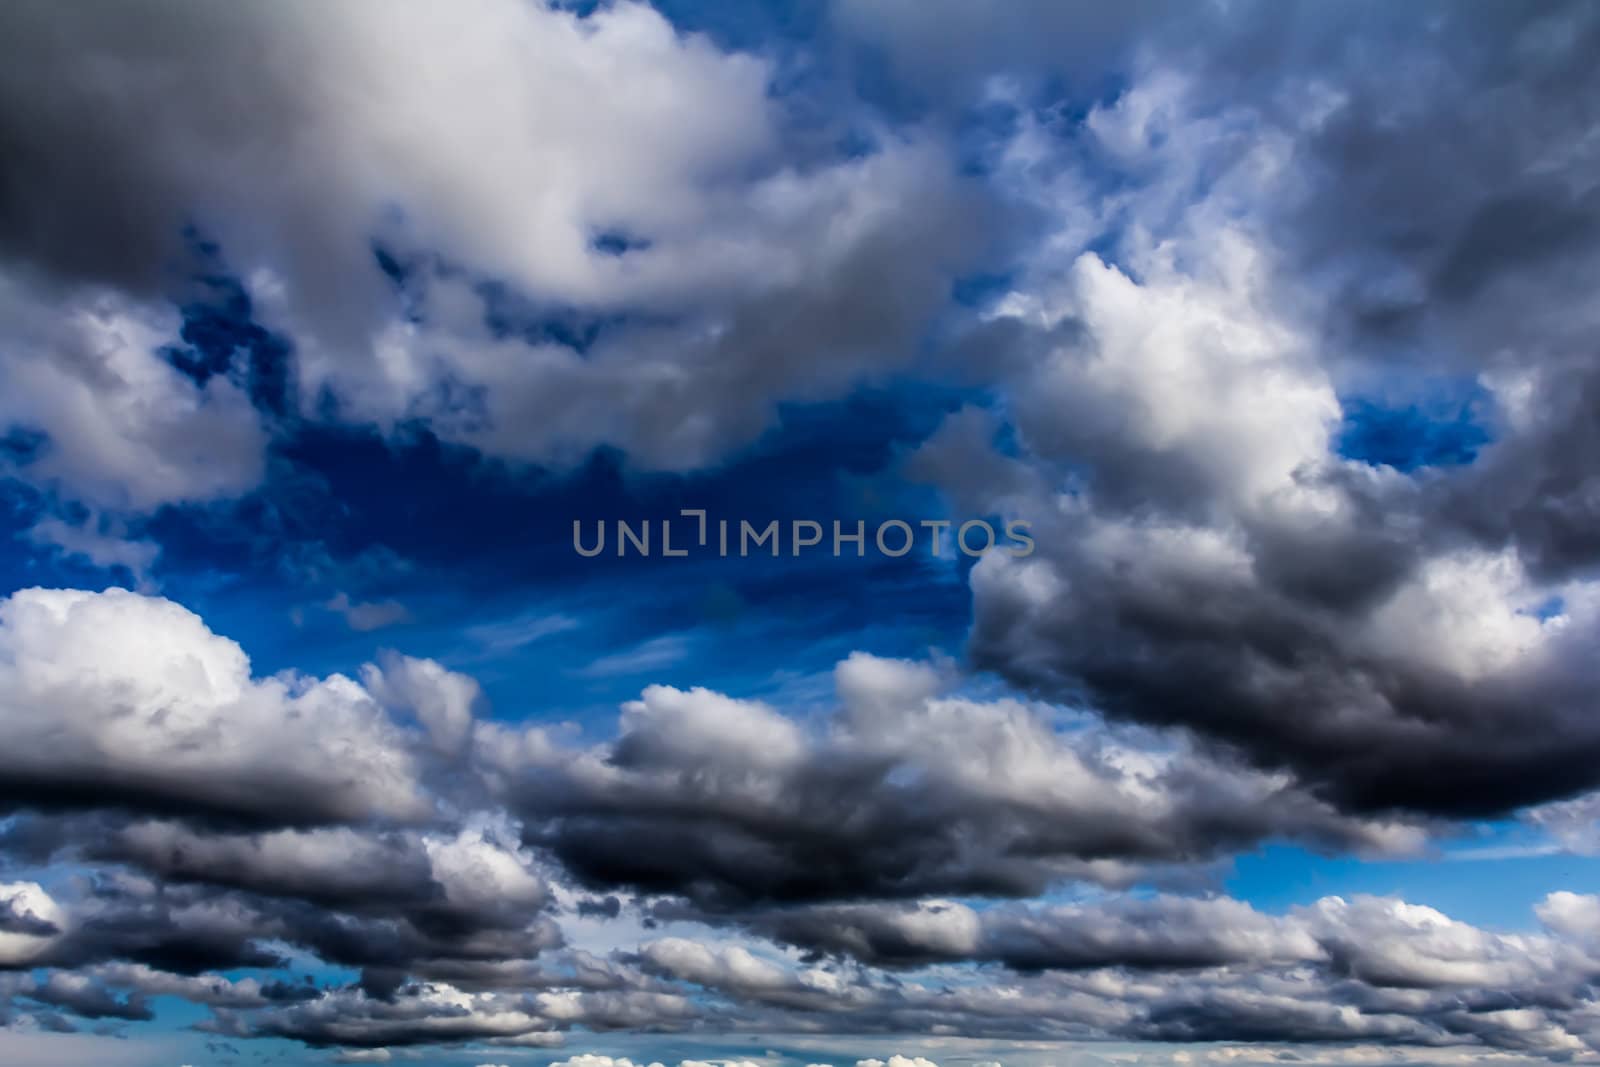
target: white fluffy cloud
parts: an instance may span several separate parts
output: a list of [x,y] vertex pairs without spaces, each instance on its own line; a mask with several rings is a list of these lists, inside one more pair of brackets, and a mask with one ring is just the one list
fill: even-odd
[[264,819],[419,818],[430,809],[418,781],[419,768],[403,737],[361,685],[340,675],[318,680],[290,674],[254,679],[246,653],[234,642],[211,632],[199,617],[174,602],[113,589],[103,593],[29,588],[0,601],[0,777],[8,791],[63,805],[125,803],[134,806],[189,806]]
[[459,753],[468,736],[476,709],[483,701],[482,689],[475,679],[450,671],[434,661],[385,652],[381,655],[378,664],[369,664],[362,670],[362,680],[369,692],[386,706],[413,714],[425,728],[437,749],[444,754]]
[[65,911],[37,882],[0,884],[0,966],[10,968],[24,966],[44,953],[59,936],[66,921]]
[[[58,289],[0,271],[0,372],[6,384],[0,392],[0,434],[8,430],[42,434],[46,439],[18,470],[28,480],[101,508],[146,510],[170,503],[205,501],[238,494],[254,486],[263,474],[266,433],[244,390],[227,375],[214,376],[200,386],[158,355],[159,348],[177,343],[180,324],[176,311],[143,303],[113,290],[95,287]],[[45,522],[35,534],[97,561],[123,563],[138,572],[150,562],[154,549],[107,542],[57,523]]]
[[1600,939],[1600,896],[1589,894],[1580,894],[1567,891],[1557,891],[1546,896],[1535,911],[1543,924],[1553,930],[1571,937],[1592,942]]
[[1071,320],[1088,338],[1061,346],[1033,362],[1015,385],[1017,423],[1029,447],[1041,455],[1065,459],[1091,449],[1103,462],[1120,466],[1120,476],[1164,497],[1200,495],[1240,507],[1289,486],[1296,471],[1325,460],[1331,429],[1341,414],[1330,381],[1309,354],[1307,341],[1272,309],[1271,264],[1247,236],[1225,228],[1196,239],[1213,243],[1201,262],[1186,261],[1187,247],[1163,243],[1134,256],[1138,280],[1089,251],[1076,258],[1057,292],[1014,295],[995,310],[997,317],[1020,316],[1048,332]]

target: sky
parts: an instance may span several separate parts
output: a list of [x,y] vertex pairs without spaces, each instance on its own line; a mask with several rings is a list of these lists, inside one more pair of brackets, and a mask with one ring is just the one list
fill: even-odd
[[1600,708],[1600,7],[1584,2],[909,0],[472,0],[462,3],[13,0],[0,10],[0,1062],[25,1067],[513,1067],[1367,1067],[1600,1062]]

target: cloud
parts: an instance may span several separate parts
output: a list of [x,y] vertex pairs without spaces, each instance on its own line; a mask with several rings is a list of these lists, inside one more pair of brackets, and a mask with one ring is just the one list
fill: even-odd
[[[1583,710],[1596,683],[1584,648],[1596,629],[1592,544],[1570,519],[1586,510],[1593,434],[1574,406],[1591,391],[1587,314],[1566,296],[1569,280],[1595,270],[1584,169],[1589,119],[1556,103],[1589,74],[1570,47],[1595,31],[1591,9],[1555,4],[1522,20],[1440,9],[1436,32],[1461,46],[1445,57],[1408,12],[1370,29],[1365,60],[1326,50],[1316,26],[1348,15],[1296,10],[1273,19],[1248,6],[1189,49],[1152,37],[1130,85],[1080,118],[1023,109],[998,158],[1001,178],[1052,221],[1048,232],[964,344],[993,353],[994,381],[1019,446],[997,461],[988,441],[953,424],[923,462],[973,505],[1031,520],[1039,551],[1024,561],[990,556],[972,571],[974,663],[1045,699],[1081,702],[1114,719],[1182,729],[1295,780],[1342,811],[1493,817],[1593,788],[1599,740]],[[1369,392],[1404,397],[1465,380],[1488,391],[1491,440],[1472,464],[1404,472],[1339,454],[1346,398]],[[1532,199],[1569,222],[1506,227],[1508,189],[1552,186]],[[1383,71],[1405,67],[1410,89],[1401,108]],[[973,470],[1009,471],[985,497]],[[1462,102],[1484,125],[1460,127]]]
[[519,738],[503,727],[483,725],[477,739],[480,757],[525,825],[529,841],[548,848],[589,885],[686,894],[707,907],[734,907],[750,901],[814,901],[868,895],[896,898],[955,893],[1027,895],[1070,877],[1124,884],[1165,864],[1204,863],[1229,847],[1281,836],[1377,850],[1401,850],[1421,844],[1420,830],[1401,823],[1350,821],[1284,782],[1185,750],[1163,755],[1095,730],[1060,734],[1049,723],[1047,710],[1014,700],[979,702],[941,695],[942,679],[927,665],[855,654],[836,669],[841,705],[823,729],[813,734],[769,706],[703,690],[653,686],[624,707],[617,740],[582,753],[563,749],[536,728]]
[[692,649],[691,637],[669,634],[650,639],[631,649],[599,657],[582,667],[578,673],[584,677],[599,678],[640,674],[674,665],[687,657]]
[[66,1010],[79,1017],[91,1019],[117,1019],[129,1021],[150,1021],[154,1016],[143,997],[136,995],[120,1001],[104,987],[86,976],[58,971],[52,973],[42,980],[33,980],[23,987],[21,995],[39,1003]]
[[453,836],[365,832],[345,827],[311,830],[283,830],[257,834],[201,833],[171,822],[140,822],[127,826],[91,850],[99,858],[130,862],[169,881],[191,881],[238,888],[265,895],[305,900],[344,910],[385,912],[396,908],[411,909],[432,923],[488,924],[494,915],[524,916],[539,909],[547,900],[547,889],[526,858],[503,848],[480,832],[464,830]]
[[365,633],[410,621],[412,617],[408,609],[402,604],[393,600],[362,602],[353,602],[347,594],[340,592],[323,605],[328,610],[341,615],[352,630]]
[[1553,847],[1562,848],[1580,855],[1600,854],[1600,793],[1591,793],[1586,795],[1533,808],[1525,813],[1525,820],[1547,832],[1554,840]]
[[[799,994],[827,992],[833,1026],[846,1025],[840,1014],[885,1033],[945,1025],[953,1033],[1019,1040],[1084,1040],[1099,1035],[1134,1041],[1348,1043],[1447,1048],[1470,1045],[1554,1058],[1582,1053],[1593,1001],[1588,978],[1595,964],[1592,939],[1569,945],[1560,916],[1586,907],[1567,895],[1554,895],[1538,908],[1551,933],[1495,934],[1395,898],[1329,897],[1279,916],[1259,914],[1236,900],[1115,900],[1102,904],[975,916],[958,947],[995,942],[1024,950],[1013,973],[985,971],[964,980],[958,971],[910,969],[892,983],[869,971],[752,961],[731,950],[670,942],[644,948],[648,964],[742,1004],[742,1012],[806,1005]],[[881,919],[901,919],[899,946],[917,944],[920,956],[900,955],[901,964],[958,958],[957,942],[937,931],[937,921],[956,910],[945,904],[925,903],[923,917],[883,905]],[[850,918],[860,926],[874,910],[863,905]]]
[[0,967],[18,967],[26,964],[42,955],[60,934],[64,918],[63,911],[53,898],[36,882],[0,884]]
[[1042,907],[1006,905],[977,911],[956,901],[925,901],[914,904],[827,905],[773,912],[751,920],[763,934],[814,952],[840,953],[879,966],[920,966],[949,961],[995,961],[1017,971],[1091,969],[1110,966],[1159,970],[1178,970],[1246,963],[1269,964],[1319,960],[1323,953],[1316,940],[1295,924],[1274,920],[1228,898],[1196,899],[1158,897],[1147,900],[1123,899],[1103,904]]
[[[573,464],[598,445],[617,446],[643,468],[693,469],[751,441],[772,422],[778,401],[827,398],[906,366],[957,272],[983,242],[983,198],[957,176],[944,142],[930,131],[874,129],[868,153],[829,151],[830,136],[789,138],[796,125],[769,86],[781,73],[762,57],[719,51],[706,37],[681,34],[648,5],[616,2],[581,16],[562,5],[494,0],[462,18],[362,1],[329,18],[314,4],[291,2],[259,11],[177,11],[157,3],[131,5],[104,19],[32,4],[6,10],[0,101],[16,164],[0,216],[0,248],[21,265],[156,300],[176,288],[197,229],[245,282],[254,312],[291,342],[289,377],[300,412],[389,428],[423,423],[441,438],[520,463]],[[135,336],[126,371],[173,394],[162,403],[219,441],[225,432],[258,463],[167,469],[185,450],[172,446],[142,466],[109,449],[79,456],[63,477],[123,493],[129,507],[243,491],[259,477],[260,440],[246,402],[223,374],[198,388],[149,353],[176,324],[171,313]],[[601,325],[577,348],[545,334],[553,315]],[[65,450],[81,420],[40,427]],[[178,426],[129,429],[173,444]]]
[[1600,936],[1600,897],[1563,891],[1548,894],[1536,909],[1536,913],[1543,924],[1551,929],[1578,939],[1592,940]]
[[[828,718],[804,724],[767,705],[706,691],[653,687],[624,708],[617,739],[591,750],[562,748],[538,729],[514,729],[477,715],[482,698],[472,681],[428,661],[385,656],[364,675],[362,722],[416,760],[415,791],[457,814],[450,825],[373,821],[384,809],[326,813],[321,824],[219,822],[216,804],[159,816],[138,792],[103,794],[95,809],[35,802],[7,827],[8,849],[93,872],[60,895],[26,882],[9,886],[3,941],[9,966],[47,971],[11,989],[13,997],[77,1018],[144,1018],[153,998],[179,996],[212,1010],[207,1029],[224,1036],[276,1036],[343,1051],[491,1041],[519,1047],[557,1045],[567,1031],[748,1025],[779,1033],[821,1013],[863,1033],[920,1031],[938,1017],[972,1035],[1064,1039],[1072,1037],[1468,1041],[1550,1050],[1564,1047],[1592,960],[1590,948],[1557,949],[1554,935],[1494,935],[1400,900],[1330,898],[1276,917],[1227,898],[1119,897],[1077,904],[988,904],[927,898],[931,886],[1025,895],[1061,881],[1205,860],[1220,841],[1306,832],[1389,846],[1414,839],[1409,827],[1352,824],[1276,779],[1177,748],[1040,705],[952,696],[950,666],[854,655],[837,667],[838,706]],[[159,682],[165,707],[226,688],[234,707],[257,687],[239,650],[172,603],[128,593],[32,593],[16,595],[4,608],[16,699],[41,691],[61,646],[95,651],[99,693],[115,678],[121,708]],[[668,892],[648,906],[652,925],[716,932],[716,943],[661,930],[603,960],[562,945],[545,858],[562,860],[553,877]],[[1555,894],[1539,910],[1551,931],[1586,930],[1587,898]],[[120,660],[101,644],[121,612],[165,651],[166,661],[119,636]],[[357,972],[355,982],[322,986],[292,977],[303,960]],[[97,638],[65,642],[65,615],[88,608]],[[934,977],[950,964],[988,967],[982,982],[949,984]],[[1540,1005],[1531,1016],[1493,1016],[1506,995]],[[276,970],[279,980],[215,972]],[[390,713],[419,723],[410,736]]]
[[420,788],[418,763],[401,734],[357,683],[337,675],[323,680],[284,675],[256,680],[239,645],[210,631],[200,618],[172,601],[112,589],[102,593],[31,588],[0,601],[0,740],[0,796],[13,808],[123,805],[130,809],[205,811],[221,816],[273,822],[337,821],[367,817],[425,818],[430,807]]
[[458,753],[467,739],[476,709],[484,700],[481,688],[475,680],[465,675],[447,670],[435,661],[415,658],[384,651],[376,664],[368,664],[362,671],[362,680],[375,699],[394,710],[409,712],[423,725],[435,747],[443,754]]
[[122,568],[128,571],[141,586],[148,582],[150,570],[160,552],[160,545],[153,540],[128,538],[116,522],[87,523],[75,525],[54,517],[46,517],[37,522],[27,533],[28,539],[39,545],[52,547],[65,556],[84,559],[94,566],[107,569]]
[[[244,390],[226,374],[197,383],[159,355],[160,348],[177,343],[181,323],[175,311],[102,287],[46,286],[0,270],[0,319],[5,322],[0,364],[7,386],[0,400],[0,430],[43,436],[19,461],[8,452],[3,458],[6,472],[91,505],[114,510],[151,510],[168,503],[203,502],[240,494],[256,485],[264,473],[266,433]],[[130,543],[118,545],[48,519],[36,528],[37,536],[94,560],[121,563],[141,575],[154,553]]]
[[292,1038],[314,1047],[346,1046],[354,1048],[403,1047],[424,1044],[457,1042],[519,1036],[539,1030],[545,1022],[518,1004],[518,999],[491,994],[468,994],[440,984],[415,987],[388,1001],[371,999],[358,990],[329,991],[314,999],[259,1021],[257,1034]]

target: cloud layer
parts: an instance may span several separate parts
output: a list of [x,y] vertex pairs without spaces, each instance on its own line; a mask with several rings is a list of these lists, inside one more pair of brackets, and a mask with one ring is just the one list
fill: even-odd
[[[25,591],[1,608],[11,728],[51,729],[52,744],[25,737],[1,775],[13,804],[4,846],[13,857],[87,877],[7,883],[0,955],[8,994],[30,1019],[148,1020],[151,998],[176,995],[211,1010],[203,1028],[223,1037],[283,1036],[322,1048],[375,1049],[471,1042],[537,1047],[562,1044],[569,1030],[695,1031],[754,1025],[772,1034],[942,1032],[997,1039],[1324,1042],[1472,1045],[1563,1057],[1590,1047],[1600,935],[1596,897],[1554,892],[1537,909],[1546,933],[1501,935],[1394,898],[1331,897],[1276,915],[1226,897],[1112,894],[1075,903],[965,903],[949,895],[1026,897],[1082,880],[1117,886],[1170,875],[1227,847],[1300,836],[1342,848],[1415,847],[1417,828],[1345,819],[1287,783],[1180,748],[1140,747],[1088,719],[1051,727],[1044,706],[948,696],[949,666],[852,656],[837,668],[838,710],[810,723],[709,691],[653,687],[623,709],[617,739],[589,750],[487,719],[473,682],[434,663],[393,656],[354,679],[254,679],[239,648],[169,601],[137,594]],[[262,722],[249,773],[188,775],[170,758],[158,789],[146,779],[151,753],[202,752],[214,767]],[[631,922],[639,940],[601,955],[576,946],[562,930]],[[87,740],[116,730],[120,742],[97,748],[88,789]],[[291,692],[339,694],[303,714]],[[332,965],[356,978],[316,981],[306,972]],[[62,660],[75,647],[95,649],[92,666]],[[98,637],[68,642],[72,626],[94,624]],[[306,808],[257,800],[304,794]],[[328,745],[340,758],[323,770],[314,755]],[[268,741],[302,758],[272,761]],[[77,682],[70,694],[47,685],[62,675]],[[368,764],[405,774],[347,773]]]

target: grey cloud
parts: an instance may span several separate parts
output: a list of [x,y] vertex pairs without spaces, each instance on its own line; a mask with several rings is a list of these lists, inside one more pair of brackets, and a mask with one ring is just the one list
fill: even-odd
[[91,1019],[117,1019],[135,1021],[147,1021],[153,1018],[153,1013],[142,996],[136,995],[119,1000],[105,987],[84,976],[57,971],[40,980],[31,981],[20,990],[22,996],[39,1003],[64,1010],[81,1017]]
[[528,841],[552,850],[568,869],[591,885],[687,895],[706,907],[735,907],[749,901],[809,901],[866,896],[902,898],[931,894],[1028,895],[1070,877],[1118,883],[1158,874],[1163,864],[1205,863],[1231,848],[1278,836],[1347,847],[1404,849],[1420,842],[1419,830],[1406,824],[1351,821],[1278,781],[1187,751],[1152,759],[1129,740],[1097,733],[1058,734],[1038,709],[1016,701],[983,703],[939,696],[941,681],[931,666],[857,655],[838,667],[841,707],[832,720],[813,735],[766,706],[705,691],[652,687],[625,708],[617,742],[580,754],[555,746],[537,730],[519,738],[495,726],[481,728],[482,758],[523,820]]
[[[808,1013],[826,1012],[830,1032],[897,1032],[948,1026],[953,1033],[1024,1039],[1092,1039],[1309,1044],[1358,1043],[1419,1049],[1477,1045],[1560,1059],[1592,1050],[1596,928],[1574,945],[1551,933],[1496,934],[1392,898],[1332,898],[1281,916],[1262,915],[1235,901],[1164,899],[996,914],[981,913],[961,946],[991,959],[990,943],[1014,948],[1025,941],[1024,965],[1050,957],[1059,969],[1011,973],[911,969],[889,982],[878,972],[839,966],[800,968],[780,959],[674,939],[649,943],[640,951],[646,966],[716,993],[744,1011],[800,1012],[783,1024],[804,1032]],[[947,905],[932,902],[916,913],[891,906],[815,911],[816,925],[861,932],[870,922],[899,925],[897,949],[914,939],[921,963],[958,958]],[[1541,915],[1583,910],[1577,898],[1541,907]]]
[[[344,901],[342,908],[295,897],[266,897],[210,884],[159,882],[113,868],[98,876],[86,891],[62,904],[72,918],[69,927],[15,965],[64,968],[108,967],[97,973],[120,975],[136,988],[145,988],[152,971],[196,977],[210,972],[252,968],[276,969],[285,966],[282,945],[302,949],[331,964],[370,971],[374,977],[443,974],[464,985],[514,980],[513,962],[531,960],[561,944],[560,932],[535,902],[517,901],[513,887],[487,887],[488,894],[503,894],[507,899],[486,901],[479,910],[453,900],[407,904],[376,894],[370,899]],[[180,982],[176,987],[201,990],[196,999],[236,1008],[225,996]],[[256,999],[282,1000],[290,989],[257,989]]]
[[377,816],[416,822],[432,814],[420,781],[422,765],[407,740],[360,686],[346,678],[252,678],[248,659],[236,643],[212,633],[197,616],[172,602],[116,590],[99,593],[36,589],[18,592],[0,603],[0,706],[0,807],[65,809],[122,806],[137,810],[212,814],[223,819],[287,823],[326,822]]
[[[513,461],[565,465],[610,444],[645,468],[688,470],[714,461],[769,426],[781,401],[823,399],[904,368],[946,300],[952,278],[987,249],[991,196],[959,175],[943,138],[844,116],[837,131],[872,126],[873,151],[851,158],[810,150],[836,131],[791,137],[798,125],[767,86],[778,74],[768,59],[720,52],[704,38],[681,35],[648,5],[619,2],[582,17],[562,6],[496,0],[460,17],[362,2],[328,10],[295,1],[247,10],[96,4],[70,11],[28,2],[4,10],[0,129],[10,163],[0,195],[0,249],[20,279],[54,276],[67,291],[108,289],[144,312],[180,290],[189,226],[218,243],[223,261],[248,282],[256,311],[291,341],[298,409],[385,428],[420,419],[441,437]],[[57,479],[68,491],[131,509],[247,491],[259,476],[263,439],[248,405],[217,375],[193,418],[171,429],[120,403],[134,442],[165,442],[183,426],[254,431],[238,448],[256,463],[158,472],[183,450],[163,447],[138,466],[115,452],[79,456]],[[552,311],[610,324],[583,353],[521,332],[521,321]],[[148,347],[126,355],[136,377],[188,385]],[[399,295],[372,255],[376,243],[413,269]],[[620,230],[642,239],[621,256],[593,246],[595,235]],[[397,619],[397,608],[340,608],[360,627]],[[41,427],[68,459],[83,446],[69,424]],[[626,92],[612,74],[629,70]]]
[[8,452],[0,470],[43,489],[109,512],[113,517],[91,511],[80,527],[47,517],[33,528],[32,539],[103,566],[124,565],[140,580],[158,551],[153,543],[126,540],[119,533],[116,512],[150,510],[172,503],[201,503],[238,495],[255,486],[265,470],[267,431],[244,389],[231,375],[218,374],[199,384],[159,355],[161,348],[178,344],[182,319],[175,308],[150,304],[100,286],[48,286],[0,269],[0,317],[4,322],[0,369],[8,385],[0,400],[0,425],[6,433],[40,436],[39,446],[19,457]]
[[56,923],[36,913],[25,898],[8,896],[0,900],[0,933],[18,935],[27,938],[45,939],[58,935],[61,931]]
[[700,1012],[682,995],[637,991],[613,992],[569,992],[528,995],[509,993],[464,994],[450,986],[421,983],[406,986],[389,1000],[374,1000],[357,990],[331,990],[318,999],[281,1012],[254,1019],[220,1017],[219,1028],[244,1034],[286,1037],[317,1047],[378,1048],[490,1040],[525,1047],[545,1047],[562,1044],[562,1031],[576,1024],[598,1031],[627,1028],[676,1029],[695,1019]]
[[[1585,292],[1596,270],[1593,65],[1581,59],[1598,30],[1589,5],[1553,4],[1521,8],[1244,6],[1185,44],[1152,37],[1127,91],[1083,116],[1024,113],[1001,171],[1055,220],[1055,229],[968,344],[995,347],[1000,404],[1024,445],[987,503],[1035,522],[1039,556],[1027,562],[988,561],[974,572],[973,661],[1048,699],[1081,701],[1113,718],[1182,729],[1292,776],[1341,811],[1489,817],[1593,788],[1600,745],[1591,717],[1594,566],[1593,314]],[[1472,464],[1402,473],[1338,456],[1343,397],[1373,390],[1396,404],[1476,381],[1493,440]],[[920,458],[966,498],[997,461],[952,429]],[[1334,29],[1361,19],[1361,50]],[[1096,166],[1122,179],[1107,195]]]
[[1005,905],[976,911],[958,902],[925,902],[915,905],[860,904],[777,910],[752,917],[749,925],[763,934],[813,952],[838,953],[878,966],[915,967],[944,962],[977,961],[997,963],[1018,971],[1120,967],[1157,970],[1181,970],[1249,963],[1268,965],[1320,960],[1325,955],[1317,940],[1298,925],[1269,917],[1228,898],[1198,899],[1159,897],[1147,900],[1121,899],[1105,905],[1043,906]]

